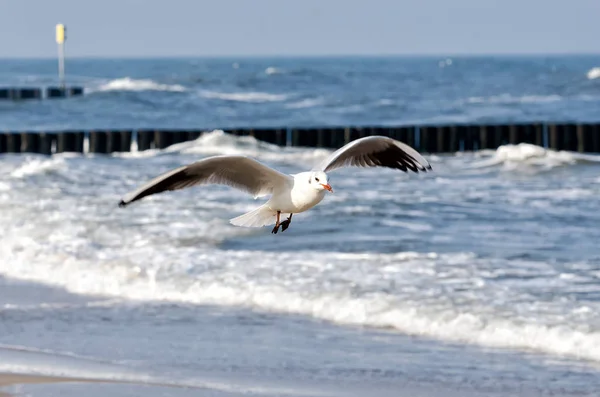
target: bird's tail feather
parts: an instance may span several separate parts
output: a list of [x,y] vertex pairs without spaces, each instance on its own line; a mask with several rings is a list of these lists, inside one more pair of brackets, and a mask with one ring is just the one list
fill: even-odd
[[236,226],[249,227],[261,227],[270,225],[275,224],[276,218],[276,213],[265,205],[263,205],[249,212],[232,219],[230,219],[230,223]]

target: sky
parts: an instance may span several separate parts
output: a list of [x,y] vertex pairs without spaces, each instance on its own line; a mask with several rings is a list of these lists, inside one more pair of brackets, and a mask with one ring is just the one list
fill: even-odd
[[72,0],[0,0],[0,58],[26,57],[43,58],[56,57],[55,25],[63,22],[67,27],[66,54],[73,57],[247,56],[358,55],[427,55],[600,53],[600,0],[294,0],[108,0],[94,1]]

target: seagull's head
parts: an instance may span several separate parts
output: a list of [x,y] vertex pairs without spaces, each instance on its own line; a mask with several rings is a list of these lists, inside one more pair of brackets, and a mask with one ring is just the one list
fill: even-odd
[[309,184],[314,188],[321,191],[324,190],[328,190],[329,192],[333,192],[332,188],[329,184],[328,177],[324,172],[320,171],[315,171],[310,174]]

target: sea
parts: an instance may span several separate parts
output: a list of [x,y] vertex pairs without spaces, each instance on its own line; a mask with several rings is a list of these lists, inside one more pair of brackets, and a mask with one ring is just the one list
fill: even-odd
[[[269,228],[238,228],[228,221],[265,201],[224,186],[210,185],[159,194],[118,209],[120,197],[157,175],[211,155],[245,154],[286,173],[304,172],[331,153],[328,149],[278,146],[223,132],[229,128],[536,122],[600,122],[600,56],[557,56],[244,58],[66,59],[67,84],[85,87],[83,97],[0,103],[0,131],[56,131],[76,129],[194,128],[206,131],[197,139],[164,149],[110,154],[0,154],[0,393],[16,396],[414,396],[418,397],[535,396],[599,396],[600,384],[600,154],[548,150],[531,144],[505,145],[493,150],[424,155],[432,164],[432,173],[409,174],[389,169],[344,168],[329,173],[333,191],[313,210],[295,215],[289,229],[274,236]],[[4,60],[0,60],[0,86],[44,87],[57,84],[56,60]],[[39,381],[10,382],[19,375]]]

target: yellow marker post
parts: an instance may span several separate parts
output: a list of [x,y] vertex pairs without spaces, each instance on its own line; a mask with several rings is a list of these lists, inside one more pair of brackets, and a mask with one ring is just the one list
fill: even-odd
[[56,27],[56,42],[59,44],[63,44],[65,40],[66,36],[66,29],[64,25],[62,24],[57,24]]
[[64,43],[66,39],[66,29],[65,25],[61,24],[56,24],[56,41],[58,45],[59,67],[59,78],[61,83],[61,87],[65,90],[65,74],[64,51]]

